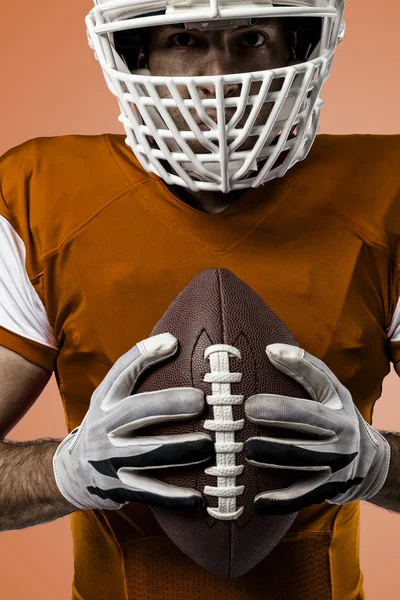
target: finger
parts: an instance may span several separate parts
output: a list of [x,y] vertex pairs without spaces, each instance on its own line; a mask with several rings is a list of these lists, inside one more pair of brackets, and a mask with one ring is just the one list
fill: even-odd
[[115,454],[110,456],[110,449],[105,449],[103,455],[101,452],[102,448],[97,448],[98,456],[107,456],[107,458],[99,460],[88,460],[99,473],[113,477],[121,467],[128,467],[137,469],[160,468],[194,465],[202,463],[214,456],[214,443],[211,437],[204,433],[187,433],[189,434],[139,437],[134,437],[115,449]]
[[88,487],[88,491],[93,495],[98,496],[103,499],[106,497],[120,504],[128,502],[139,502],[151,505],[174,509],[185,510],[193,510],[204,505],[204,501],[201,493],[193,489],[176,487],[162,482],[161,481],[138,474],[131,470],[122,468],[118,473],[118,478],[105,483],[105,485],[102,489],[91,486]]
[[119,479],[131,490],[140,496],[140,501],[150,505],[161,506],[173,509],[194,509],[205,504],[201,493],[194,489],[175,486],[168,484],[156,479],[145,476],[129,469],[124,468],[119,470],[118,475]]
[[264,515],[268,514],[281,515],[293,513],[313,504],[319,504],[334,497],[339,494],[345,493],[350,487],[357,484],[355,480],[351,482],[324,482],[319,484],[317,479],[313,480],[308,478],[300,481],[289,487],[259,494],[254,501],[255,510],[259,514]]
[[119,438],[123,437],[142,427],[165,422],[195,418],[203,411],[205,404],[204,393],[199,389],[188,387],[179,387],[135,394],[122,399],[110,415],[109,429],[113,429],[112,435]]
[[93,402],[101,398],[101,408],[105,411],[109,410],[125,397],[130,395],[138,378],[143,371],[150,366],[167,358],[176,352],[178,345],[177,339],[172,335],[168,333],[162,333],[148,338],[138,343],[116,361],[92,396]]
[[[351,396],[349,392],[340,382],[324,362],[313,356],[304,350],[296,346],[285,344],[272,344],[267,346],[266,351],[269,359],[274,365],[274,366],[300,383],[306,390],[312,398],[334,410],[339,410],[343,408],[341,396],[345,399],[351,400]],[[339,390],[341,394],[339,397]]]
[[275,468],[295,470],[320,471],[329,468],[330,472],[335,472],[349,465],[357,455],[357,453],[352,453],[346,454],[331,452],[324,452],[310,448],[310,445],[303,441],[293,444],[291,440],[279,440],[262,437],[251,437],[245,443],[245,457],[248,462],[256,466],[264,468]]
[[335,432],[338,427],[337,413],[333,413],[329,408],[312,400],[295,398],[270,394],[258,394],[249,397],[245,402],[245,414],[249,420],[260,425],[278,427],[302,432],[333,441],[337,441],[337,436]]

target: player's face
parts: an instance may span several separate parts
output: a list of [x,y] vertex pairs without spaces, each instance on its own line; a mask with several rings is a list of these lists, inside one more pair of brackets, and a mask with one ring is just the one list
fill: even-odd
[[276,68],[285,66],[290,59],[290,51],[282,21],[278,19],[262,19],[255,25],[235,28],[209,31],[205,30],[191,29],[180,30],[170,26],[160,26],[149,29],[149,65],[152,75],[167,76],[195,76],[250,72]]
[[[287,35],[281,20],[275,19],[262,19],[255,25],[229,29],[215,30],[179,29],[168,26],[153,27],[149,30],[148,47],[148,64],[151,74],[157,76],[188,76],[219,75],[260,71],[288,66],[292,58],[292,51],[289,47]],[[189,128],[179,109],[171,109],[170,114],[178,128],[182,131]],[[272,104],[264,104],[257,118],[256,125],[263,125],[272,109]],[[240,96],[241,83],[224,86],[224,97]],[[198,88],[200,98],[215,98],[215,88],[211,85],[205,85]],[[160,85],[157,89],[160,96],[165,98],[170,96],[168,89]],[[261,82],[253,82],[250,90],[250,94],[256,94],[260,87]],[[205,151],[199,142],[189,142],[194,151]],[[256,141],[248,138],[241,149],[250,149]],[[190,97],[187,88],[182,85],[179,90],[183,98]],[[248,106],[238,126],[243,125],[252,107]],[[216,120],[215,111],[209,108],[206,112],[211,119]],[[232,117],[234,109],[226,109],[226,122]],[[281,82],[275,81],[274,91],[280,90]],[[209,128],[201,123],[199,127],[205,131]],[[192,114],[198,122],[197,116],[193,110]]]

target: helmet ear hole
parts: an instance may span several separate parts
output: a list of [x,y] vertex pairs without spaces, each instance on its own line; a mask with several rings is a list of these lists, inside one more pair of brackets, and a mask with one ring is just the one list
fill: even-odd
[[139,68],[144,68],[146,65],[146,60],[144,52],[144,38],[142,30],[134,29],[126,30],[114,32],[114,46],[116,51],[125,63],[131,73],[132,72]]
[[305,62],[312,54],[321,40],[322,20],[320,17],[295,17],[288,20],[287,25],[291,38],[291,43],[294,56],[292,57],[299,62]]
[[139,54],[137,62],[137,69],[145,69],[148,67],[147,58],[144,52],[143,48],[141,48]]

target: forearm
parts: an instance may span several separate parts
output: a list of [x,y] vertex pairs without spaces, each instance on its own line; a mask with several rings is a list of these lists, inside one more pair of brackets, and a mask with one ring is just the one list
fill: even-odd
[[14,442],[7,440],[0,440],[0,531],[23,528],[51,521],[71,513],[77,509],[64,498],[60,492],[55,481],[52,463],[52,458],[61,440],[47,439],[41,439],[27,442]]
[[400,432],[389,432],[379,430],[382,435],[386,438],[390,445],[391,449],[390,464],[387,478],[381,490],[372,498],[367,501],[378,506],[397,513],[400,513]]

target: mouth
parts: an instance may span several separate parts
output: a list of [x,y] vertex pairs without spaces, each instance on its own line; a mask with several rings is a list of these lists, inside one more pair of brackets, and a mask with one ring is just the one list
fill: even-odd
[[210,131],[211,129],[210,127],[202,122],[198,123],[198,124],[200,131]]
[[[196,122],[198,126],[201,131],[210,131],[211,127],[203,122],[199,117],[196,121]],[[213,111],[214,112],[206,112],[207,117],[212,120],[216,125],[218,121],[217,118],[217,113]]]
[[[200,122],[196,122],[200,130],[204,132],[211,131],[211,128],[207,125],[201,121]],[[294,126],[290,132],[287,139],[289,140],[293,139],[297,137],[297,126]],[[275,145],[277,142],[280,136],[280,132],[279,132],[274,140],[271,145]]]
[[[205,124],[202,120],[198,119],[197,118],[196,122],[198,126],[201,131],[210,131],[211,127]],[[225,110],[225,124],[229,123],[235,112],[236,111],[231,111]],[[211,119],[216,125],[218,122],[217,113],[213,111],[214,112],[208,112],[206,113],[208,118]]]

